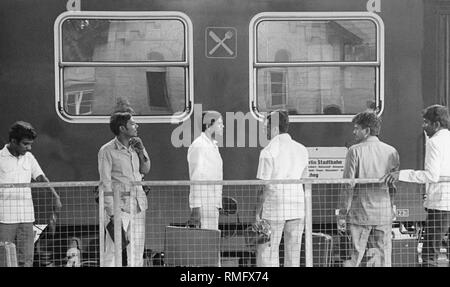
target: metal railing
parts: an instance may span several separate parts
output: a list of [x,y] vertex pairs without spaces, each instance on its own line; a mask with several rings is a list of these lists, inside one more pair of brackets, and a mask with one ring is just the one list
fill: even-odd
[[[33,196],[35,224],[34,266],[68,266],[69,259],[67,251],[75,239],[81,254],[80,266],[105,266],[105,228],[109,218],[105,213],[105,196],[114,196],[114,226],[122,226],[121,200],[125,197],[130,197],[132,202],[137,198],[137,187],[144,187],[147,191],[148,208],[145,212],[145,226],[143,260],[143,266],[196,266],[196,262],[218,266],[256,266],[259,246],[249,243],[249,231],[255,221],[255,208],[259,190],[267,186],[290,193],[299,186],[303,186],[303,201],[299,204],[304,210],[304,229],[301,247],[300,266],[342,266],[352,257],[353,245],[350,231],[342,232],[337,229],[336,220],[336,212],[340,192],[344,186],[353,186],[359,193],[382,188],[383,184],[377,179],[359,179],[355,180],[335,179],[303,179],[270,181],[252,180],[210,181],[195,182],[191,181],[153,181],[133,182],[127,187],[115,188],[114,193],[104,193],[97,190],[98,182],[68,182],[17,184],[0,184],[0,193],[5,190],[31,187]],[[424,240],[425,225],[427,214],[423,207],[423,198],[426,186],[399,182],[395,193],[391,198],[392,215],[392,234],[389,242],[392,246],[392,254],[387,254],[392,260],[391,266],[419,266],[421,262],[421,250]],[[220,212],[218,228],[220,232],[216,239],[202,233],[193,237],[201,244],[197,244],[186,234],[170,243],[168,237],[174,236],[170,227],[181,228],[183,232],[195,232],[199,230],[190,225],[189,195],[191,186],[203,187],[222,186],[222,208]],[[114,243],[114,266],[127,265],[124,256],[133,265],[139,253],[134,250],[133,237],[127,238],[127,231],[132,235],[135,224],[136,205],[130,204],[129,228],[122,234],[121,228],[115,228],[112,235]],[[374,266],[373,261],[380,256],[374,248],[368,244],[359,266]],[[61,197],[63,208],[58,211],[53,208],[54,204],[51,193],[47,191],[50,186],[55,188]],[[286,234],[282,238],[279,247],[279,266],[286,264],[283,260],[286,256]],[[214,264],[214,259],[200,258],[211,254],[211,250],[218,250],[219,264]],[[448,255],[448,237],[442,241],[441,254]],[[130,241],[127,251],[121,247],[123,238]],[[20,198],[16,198],[16,209],[21,209]],[[450,180],[444,177],[441,182],[449,184],[450,191]],[[193,258],[181,258],[191,251]],[[11,200],[0,203],[0,208],[5,208],[5,204]],[[176,248],[175,252],[167,248]]]

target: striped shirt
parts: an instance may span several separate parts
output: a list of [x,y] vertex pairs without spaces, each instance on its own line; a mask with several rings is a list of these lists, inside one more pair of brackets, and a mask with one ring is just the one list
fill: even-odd
[[[22,187],[20,188],[0,188],[0,223],[22,223],[35,222],[34,209],[30,187]],[[6,145],[0,152],[0,183],[30,183],[31,179],[35,179],[44,173],[32,153],[28,152],[18,157],[12,156]]]

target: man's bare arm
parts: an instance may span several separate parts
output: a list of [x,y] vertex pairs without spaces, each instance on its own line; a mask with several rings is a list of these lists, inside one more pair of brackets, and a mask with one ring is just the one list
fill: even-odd
[[[49,187],[49,188],[56,200],[56,206],[59,210],[60,209],[62,208],[62,204],[60,198],[60,197],[56,191],[53,187]],[[41,174],[43,175],[39,175],[36,179],[36,181],[41,182],[50,182],[48,178],[45,175]]]

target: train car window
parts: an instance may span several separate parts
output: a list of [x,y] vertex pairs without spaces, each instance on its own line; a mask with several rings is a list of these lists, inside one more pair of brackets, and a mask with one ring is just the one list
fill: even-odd
[[265,12],[256,15],[250,22],[250,42],[249,56],[250,84],[250,108],[255,118],[262,119],[265,113],[281,108],[288,110],[292,121],[305,122],[349,122],[356,113],[369,109],[381,114],[384,107],[384,32],[383,23],[380,17],[370,12]]
[[115,111],[131,111],[138,122],[161,123],[167,122],[178,123],[190,117],[193,100],[193,48],[192,23],[185,14],[178,12],[66,12],[58,17],[55,23],[55,66],[56,106],[58,114],[66,121],[88,123],[109,122],[109,115]]
[[267,77],[269,77],[266,82],[270,83],[268,86],[270,90],[269,93],[272,96],[268,99],[271,100],[271,106],[273,107],[282,106],[286,105],[287,99],[287,79],[286,75],[287,75],[286,71],[277,71],[272,70],[263,74]]

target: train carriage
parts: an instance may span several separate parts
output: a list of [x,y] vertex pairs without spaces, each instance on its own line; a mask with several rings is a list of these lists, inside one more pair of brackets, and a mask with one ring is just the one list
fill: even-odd
[[[318,149],[318,159],[333,160],[333,151],[340,147],[339,162],[320,165],[308,174],[314,178],[338,177],[346,148],[352,144],[352,115],[367,109],[375,110],[383,119],[381,139],[399,150],[401,168],[422,169],[425,137],[421,129],[420,111],[423,107],[436,103],[448,106],[449,92],[449,27],[450,1],[424,0],[219,0],[155,0],[88,1],[34,0],[2,0],[0,4],[0,20],[2,24],[0,52],[0,142],[6,145],[8,125],[17,120],[31,121],[39,133],[33,152],[51,181],[98,181],[97,154],[100,147],[112,138],[107,122],[110,113],[119,108],[132,108],[139,125],[139,134],[148,149],[152,162],[151,172],[144,180],[188,180],[187,150],[189,138],[193,138],[199,110],[217,110],[224,115],[226,133],[221,144],[225,180],[254,180],[262,141],[257,127],[265,112],[279,108],[288,109],[291,118],[290,135],[312,150]],[[187,193],[163,188],[156,190],[147,215],[148,230],[160,232],[168,222],[164,217],[169,210],[180,209],[180,221],[188,212],[188,205],[178,203],[187,201]],[[397,221],[412,224],[423,221],[425,216],[421,206],[422,188],[401,183],[396,199]],[[317,186],[313,191],[313,226],[332,230],[338,185]],[[241,222],[253,221],[252,198],[257,189],[253,187],[242,187],[249,193],[238,202]],[[73,203],[77,198],[68,196],[64,199],[73,217],[69,221],[75,225],[88,224],[76,214],[91,212],[85,205]],[[147,236],[146,245],[153,250],[161,249],[163,238]],[[46,221],[49,213],[44,211],[38,216],[38,221]],[[232,197],[241,192],[235,187],[227,191]],[[87,201],[94,201],[95,194],[90,192]]]

